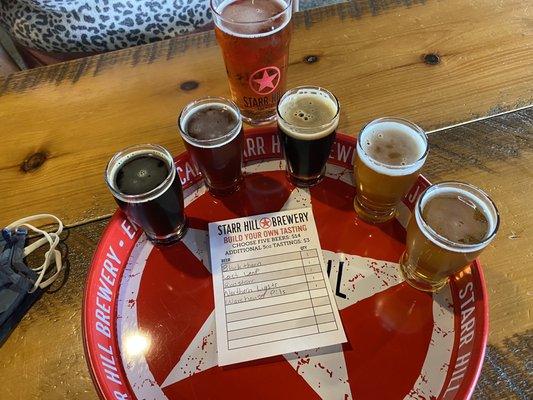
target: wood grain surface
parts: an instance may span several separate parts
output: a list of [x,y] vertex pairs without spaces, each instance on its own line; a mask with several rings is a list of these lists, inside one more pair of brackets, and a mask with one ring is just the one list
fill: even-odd
[[[300,13],[294,17],[295,27],[290,56],[289,85],[315,84],[327,87],[339,97],[342,107],[340,130],[354,135],[363,123],[379,116],[390,115],[407,117],[430,131],[527,106],[533,102],[532,23],[533,8],[522,0],[370,1],[359,0]],[[24,215],[45,211],[58,214],[69,226],[110,215],[115,206],[103,182],[103,172],[106,162],[114,152],[133,143],[154,142],[168,146],[175,154],[183,149],[175,127],[176,115],[187,102],[205,95],[229,95],[223,62],[212,31],[15,74],[0,82],[0,133],[2,140],[0,163],[0,181],[7,187],[0,205],[0,226]]]
[[[533,325],[530,314],[532,306],[531,285],[533,279],[532,224],[533,210],[528,206],[531,190],[533,151],[533,108],[527,109],[435,133],[430,136],[431,152],[423,172],[432,180],[456,179],[465,180],[486,189],[494,199],[500,211],[502,223],[498,236],[481,257],[489,294],[490,316],[489,347],[480,379],[473,398],[479,400],[531,399],[533,395],[531,380]],[[62,287],[54,293],[46,293],[33,307],[0,350],[0,384],[2,399],[97,399],[96,395],[85,364],[80,328],[83,284],[93,252],[107,223],[107,219],[69,229],[65,243],[69,250],[70,269]],[[35,264],[40,261],[32,259]]]

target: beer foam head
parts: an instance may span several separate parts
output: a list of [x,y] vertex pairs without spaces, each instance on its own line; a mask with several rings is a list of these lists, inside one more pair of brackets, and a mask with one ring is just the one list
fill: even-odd
[[426,136],[422,129],[415,125],[407,121],[394,118],[381,118],[366,125],[359,135],[357,143],[357,153],[360,160],[369,168],[381,174],[391,176],[400,176],[409,175],[419,170],[423,165],[427,156],[428,145]]
[[[179,117],[178,124],[181,136],[184,140],[195,147],[214,148],[222,146],[233,140],[239,133],[242,127],[242,122],[240,113],[238,107],[231,101],[223,98],[213,97],[206,97],[206,98],[195,101],[185,107]],[[203,139],[191,136],[187,131],[188,123],[191,117],[201,111],[210,108],[219,108],[227,112],[233,113],[237,124],[229,131],[220,132],[223,134],[211,135],[210,137]]]
[[339,105],[335,96],[326,90],[318,87],[300,87],[289,91],[281,98],[278,107],[278,124],[281,130],[289,136],[302,140],[315,140],[326,136],[330,134],[337,128],[339,120]]
[[[435,244],[444,249],[456,252],[473,252],[483,249],[493,238],[497,230],[499,223],[499,217],[497,209],[491,199],[481,190],[471,185],[459,182],[443,182],[431,186],[422,194],[415,208],[415,216],[418,225],[425,236]],[[455,243],[437,233],[427,225],[422,216],[422,212],[429,201],[438,196],[456,196],[460,200],[483,213],[488,223],[488,227],[487,232],[483,240],[479,243],[469,244]]]
[[249,0],[245,1],[229,0],[218,1],[212,0],[211,4],[214,11],[214,19],[217,27],[229,35],[245,38],[257,38],[271,35],[281,30],[290,22],[292,11],[292,0]]

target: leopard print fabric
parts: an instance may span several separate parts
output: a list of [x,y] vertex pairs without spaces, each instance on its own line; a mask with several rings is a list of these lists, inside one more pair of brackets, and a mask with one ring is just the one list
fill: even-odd
[[209,0],[91,0],[0,0],[0,22],[16,41],[25,46],[49,52],[99,52],[123,48],[169,38],[205,27],[212,19]]

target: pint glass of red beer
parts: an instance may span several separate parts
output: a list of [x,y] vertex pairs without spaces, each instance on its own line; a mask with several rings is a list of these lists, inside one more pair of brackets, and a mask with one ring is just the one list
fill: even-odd
[[288,51],[292,28],[290,23],[292,14],[292,0],[211,0],[216,36],[222,51],[227,71],[232,99],[239,106],[244,121],[250,124],[257,125],[272,122],[276,117],[276,106],[279,99],[285,91],[288,60]]

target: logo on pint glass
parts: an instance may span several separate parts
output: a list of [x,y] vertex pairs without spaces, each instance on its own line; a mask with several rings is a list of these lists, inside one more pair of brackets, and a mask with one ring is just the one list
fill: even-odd
[[274,66],[268,66],[260,69],[256,71],[250,76],[249,81],[250,88],[258,95],[267,95],[273,92],[277,87],[279,83],[280,79],[280,69]]
[[266,229],[270,227],[271,225],[271,221],[270,219],[265,217],[266,218],[262,218],[259,223],[261,227],[261,228]]

